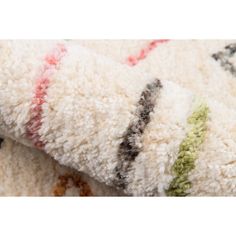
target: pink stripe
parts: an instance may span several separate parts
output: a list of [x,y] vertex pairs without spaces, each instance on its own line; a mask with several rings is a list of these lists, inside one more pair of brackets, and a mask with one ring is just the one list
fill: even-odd
[[159,40],[154,40],[149,43],[146,48],[141,49],[141,50],[138,55],[134,56],[130,56],[127,58],[127,62],[130,66],[134,66],[140,61],[146,58],[150,52],[158,46],[158,45],[169,41],[168,39],[163,39]]
[[30,112],[31,117],[29,121],[26,125],[26,133],[27,137],[31,140],[35,147],[40,148],[38,149],[43,149],[45,145],[46,144],[42,141],[40,139],[39,131],[42,125],[42,115],[43,111],[42,106],[45,102],[46,97],[48,88],[50,83],[50,79],[56,71],[58,69],[58,65],[66,53],[67,51],[64,45],[60,44],[58,44],[44,59],[44,65],[39,77],[36,78],[36,82],[34,94],[31,105]]

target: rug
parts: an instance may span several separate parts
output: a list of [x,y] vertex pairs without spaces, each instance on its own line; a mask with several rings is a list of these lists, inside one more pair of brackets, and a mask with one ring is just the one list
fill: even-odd
[[[198,196],[235,195],[234,138],[234,109],[235,101],[234,94],[235,86],[234,79],[235,75],[234,60],[235,46],[232,41],[176,41],[172,40],[102,41],[89,41],[70,41],[65,44],[74,44],[70,62],[77,56],[75,52],[82,54],[80,58],[86,66],[81,67],[83,71],[82,75],[91,82],[85,83],[84,91],[91,90],[95,85],[99,87],[95,94],[88,93],[86,98],[93,96],[97,93],[99,106],[99,91],[106,83],[107,87],[106,93],[118,95],[123,93],[130,97],[129,101],[118,100],[122,106],[118,107],[114,104],[114,113],[108,120],[114,119],[115,126],[124,127],[114,137],[126,136],[123,141],[114,145],[114,150],[119,149],[118,158],[124,160],[120,163],[113,163],[112,158],[104,159],[110,168],[103,168],[103,163],[94,158],[82,160],[87,163],[81,170],[100,181],[121,189],[117,192],[95,182],[96,190],[92,190],[88,183],[93,180],[83,180],[78,173],[73,170],[60,166],[51,158],[32,148],[27,148],[8,139],[3,142],[1,151],[2,167],[1,195],[91,195],[104,188],[104,192],[100,191],[101,195],[117,195],[124,191],[129,195],[148,196],[156,195],[183,196],[189,195]],[[54,70],[53,66],[64,56],[65,50],[59,46],[59,51],[49,55],[50,74]],[[29,136],[36,147],[41,148],[44,144],[28,129]],[[101,85],[95,80],[101,78],[115,77],[116,84],[109,86],[106,79]],[[127,106],[127,102],[134,105],[120,112],[121,122],[115,119],[118,110]],[[53,42],[45,44],[36,56],[40,57]],[[159,103],[160,114],[152,100],[158,100],[160,95],[163,102]],[[68,165],[68,160],[63,159],[59,154],[58,159],[63,165]],[[18,47],[13,44],[8,49],[4,48],[6,55],[11,47],[16,47],[15,53],[19,53]],[[22,59],[27,56],[27,50],[20,52]],[[19,133],[7,135],[12,138],[18,139]],[[79,169],[77,163],[69,164],[72,168]],[[27,146],[29,140],[18,140]],[[81,45],[92,51],[84,50],[76,45]],[[13,70],[12,75],[13,79],[18,70]],[[35,59],[29,58],[27,66]],[[17,68],[17,61],[10,66]],[[142,140],[136,137],[144,133]],[[73,99],[68,97],[67,105]],[[41,88],[37,95],[44,93]],[[84,118],[89,124],[89,116]],[[120,90],[114,88],[118,83]],[[43,84],[48,87],[46,79]],[[136,164],[130,163],[133,158]],[[28,77],[36,77],[29,73]],[[139,115],[146,118],[140,120]],[[131,147],[127,153],[127,145]],[[139,108],[134,109],[138,102]],[[24,94],[20,99],[26,99]],[[109,107],[107,113],[113,110]],[[138,127],[141,122],[143,128]],[[31,120],[35,121],[37,115]],[[16,88],[11,85],[11,90]],[[90,106],[95,106],[93,101]],[[150,77],[155,78],[151,82]],[[115,150],[113,156],[117,156]],[[106,170],[112,170],[109,174]],[[14,187],[14,181],[18,187]],[[72,89],[69,84],[68,90]],[[144,103],[143,97],[147,99]],[[131,109],[133,114],[129,114]],[[137,128],[137,132],[132,131]],[[88,132],[85,128],[84,133]]]

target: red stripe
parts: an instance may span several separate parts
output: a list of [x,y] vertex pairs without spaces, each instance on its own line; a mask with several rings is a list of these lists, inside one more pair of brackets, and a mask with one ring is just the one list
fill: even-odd
[[64,56],[67,50],[66,49],[64,45],[60,44],[58,44],[44,59],[44,65],[39,77],[36,78],[36,83],[35,87],[34,96],[32,100],[30,111],[30,116],[31,116],[29,121],[26,125],[26,133],[27,137],[31,140],[35,147],[42,149],[44,148],[45,144],[40,138],[39,131],[42,125],[42,115],[43,111],[42,106],[45,102],[45,101],[47,94],[47,90],[49,86],[50,82],[50,79],[56,71],[61,60]]
[[158,46],[158,45],[169,41],[168,39],[163,39],[159,40],[154,40],[150,42],[147,46],[148,47],[146,47],[142,49],[141,50],[138,55],[132,56],[132,55],[127,58],[127,62],[130,66],[134,66],[140,61],[146,58],[150,52]]

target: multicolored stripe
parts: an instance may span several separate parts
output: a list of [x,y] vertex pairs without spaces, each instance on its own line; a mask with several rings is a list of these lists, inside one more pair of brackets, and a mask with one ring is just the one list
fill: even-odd
[[150,113],[153,112],[156,102],[157,98],[162,87],[161,81],[159,79],[155,79],[152,83],[148,84],[142,93],[140,98],[138,102],[137,109],[135,113],[135,117],[133,122],[131,122],[126,131],[123,140],[119,146],[118,153],[118,164],[115,170],[115,175],[116,177],[114,183],[119,188],[125,189],[127,182],[127,176],[130,169],[131,164],[135,161],[135,159],[139,154],[142,148],[141,140],[140,140],[143,133],[147,125],[150,121]]
[[188,195],[188,191],[191,187],[191,183],[188,178],[189,174],[195,167],[195,161],[198,155],[199,150],[201,145],[204,141],[207,129],[207,123],[209,111],[208,107],[205,103],[201,103],[196,109],[188,119],[188,123],[191,127],[190,131],[188,132],[186,137],[180,145],[179,149],[178,156],[172,168],[173,173],[175,176],[171,182],[168,189],[166,191],[167,196],[184,196]]
[[140,61],[146,58],[150,52],[158,46],[158,45],[169,41],[168,39],[162,39],[160,40],[154,40],[150,42],[147,46],[147,47],[144,48],[140,50],[140,52],[136,55],[132,56],[132,55],[127,58],[127,61],[128,65],[133,66],[134,66]]
[[30,113],[31,116],[30,119],[26,125],[26,132],[27,138],[31,140],[35,147],[40,148],[38,149],[43,149],[45,144],[44,143],[40,138],[39,131],[42,125],[42,115],[43,111],[42,107],[45,102],[45,99],[47,94],[47,90],[49,86],[50,82],[50,78],[54,75],[57,69],[59,64],[67,51],[64,45],[60,44],[59,44],[45,57],[44,62],[45,63],[39,77],[37,78],[36,79],[36,83],[35,87],[34,96],[31,104]]

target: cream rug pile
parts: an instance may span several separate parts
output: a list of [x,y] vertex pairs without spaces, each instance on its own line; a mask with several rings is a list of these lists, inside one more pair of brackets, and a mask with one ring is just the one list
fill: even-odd
[[67,40],[63,41],[0,41],[0,136],[5,140],[1,143],[0,156],[0,194],[7,196],[92,196],[101,195],[106,196],[123,195],[148,196],[236,196],[236,85],[235,78],[236,74],[235,59],[236,45],[234,41],[162,40]]

